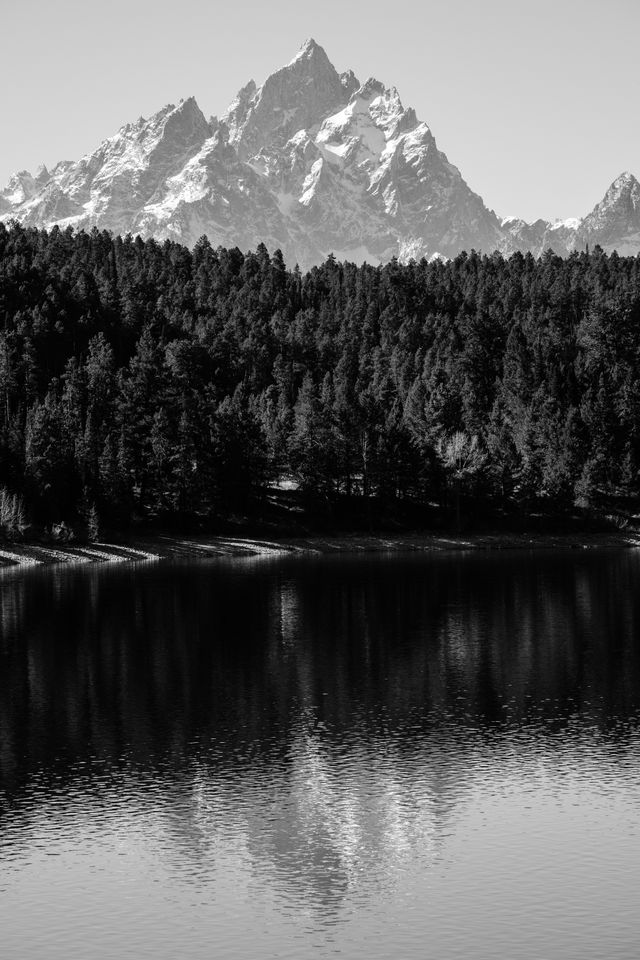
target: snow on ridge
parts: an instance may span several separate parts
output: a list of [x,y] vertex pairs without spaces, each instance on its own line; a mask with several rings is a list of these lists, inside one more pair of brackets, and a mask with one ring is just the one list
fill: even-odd
[[549,225],[549,229],[553,231],[564,229],[576,231],[582,222],[582,218],[572,217],[570,218],[556,220]]

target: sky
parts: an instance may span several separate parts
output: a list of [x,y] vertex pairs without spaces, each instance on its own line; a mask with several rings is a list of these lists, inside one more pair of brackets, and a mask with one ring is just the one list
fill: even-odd
[[362,82],[370,76],[397,87],[405,107],[413,106],[419,118],[429,124],[439,146],[469,184],[499,216],[552,219],[585,215],[601,198],[612,180],[626,169],[640,178],[639,68],[640,4],[637,0],[319,0],[241,0],[19,0],[0,0],[0,32],[2,52],[0,182],[3,186],[13,172],[84,155],[126,123],[194,94],[205,115],[220,114],[251,77],[259,84],[273,71],[291,60],[306,38],[314,37],[339,71],[351,68]]

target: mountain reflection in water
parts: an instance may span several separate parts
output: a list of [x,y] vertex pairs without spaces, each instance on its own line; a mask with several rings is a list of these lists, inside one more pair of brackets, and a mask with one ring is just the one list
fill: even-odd
[[[205,956],[213,938],[224,956],[304,956],[311,949],[353,956],[390,956],[401,942],[406,956],[540,956],[540,923],[547,923],[544,946],[554,957],[595,956],[624,957],[640,933],[633,906],[640,891],[634,865],[640,853],[640,590],[640,557],[634,552],[593,553],[214,562],[187,565],[4,572],[0,579],[0,875],[0,921],[7,943],[23,944],[12,956],[36,956],[36,939],[24,945],[25,918],[37,916],[50,957],[87,956],[88,940],[99,935],[105,951],[91,956],[123,956],[135,940],[134,956]],[[83,892],[88,885],[101,896],[99,918]],[[64,872],[44,859],[55,852]]]

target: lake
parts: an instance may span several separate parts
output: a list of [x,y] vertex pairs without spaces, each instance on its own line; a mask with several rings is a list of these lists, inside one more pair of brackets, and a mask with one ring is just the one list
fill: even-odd
[[630,960],[639,956],[640,926],[640,553],[630,550],[221,560],[195,563],[16,569],[0,571],[0,944],[9,960],[124,960],[128,958],[399,958],[487,960]]

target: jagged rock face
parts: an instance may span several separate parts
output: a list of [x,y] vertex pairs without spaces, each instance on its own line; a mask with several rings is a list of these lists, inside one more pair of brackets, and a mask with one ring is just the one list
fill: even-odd
[[361,85],[351,71],[339,75],[320,46],[308,40],[291,63],[274,73],[258,88],[253,81],[243,88],[221,119],[206,120],[193,98],[127,125],[78,163],[64,161],[49,171],[43,167],[33,176],[25,170],[15,175],[0,193],[0,220],[16,219],[33,226],[96,227],[193,244],[204,234],[213,244],[253,249],[262,241],[271,249],[281,248],[288,263],[309,267],[332,252],[339,258],[378,263],[397,255],[400,259],[455,255],[462,250],[529,251],[537,255],[550,248],[561,255],[595,242],[624,254],[640,251],[640,185],[630,173],[614,181],[601,203],[583,220],[526,223],[514,218],[500,221],[438,148],[430,128],[402,105],[398,92],[371,78]]
[[230,142],[237,147],[239,158],[248,160],[264,148],[282,147],[297,131],[312,128],[322,122],[323,118],[339,109],[357,84],[352,74],[341,78],[329,60],[324,50],[310,39],[290,63],[270,76],[257,91],[253,81],[241,91],[237,98],[222,118],[228,126]]
[[640,249],[640,183],[629,173],[624,173],[614,181],[602,200],[580,224],[579,233],[581,244],[592,244],[598,243],[609,252],[616,248],[621,255],[636,254]]

